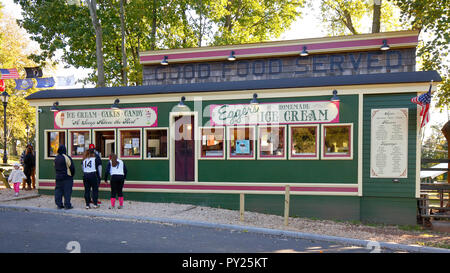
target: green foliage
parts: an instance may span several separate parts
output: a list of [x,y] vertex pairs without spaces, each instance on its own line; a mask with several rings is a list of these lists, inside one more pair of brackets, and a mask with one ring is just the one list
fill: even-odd
[[391,0],[400,8],[402,15],[402,22],[410,24],[413,29],[420,30],[422,38],[417,51],[417,56],[421,58],[421,65],[423,70],[434,70],[439,71],[443,80],[438,87],[438,106],[443,107],[450,104],[449,58],[448,54],[450,41],[450,4],[448,0]]
[[[327,26],[329,34],[334,36],[339,35],[358,34],[371,32],[371,24],[373,9],[374,0],[321,0],[321,18]],[[401,25],[395,14],[396,7],[391,3],[387,1],[382,1],[381,12],[381,31],[389,31],[401,29]]]
[[[25,97],[38,90],[34,88],[23,91],[15,90],[15,81],[11,79],[5,80],[6,90],[10,96],[7,106],[7,143],[10,144],[15,141],[19,140],[22,145],[18,148],[23,148],[26,142],[26,126],[29,125],[29,139],[34,139],[35,117],[35,113],[34,108],[30,107]],[[4,34],[0,39],[0,62],[3,68],[17,68],[18,72],[25,74],[23,68],[30,66],[35,66],[35,63],[28,58],[29,50],[29,42],[24,31],[20,29],[14,20],[5,15],[0,20],[0,33]],[[1,147],[3,148],[3,128],[4,123],[3,112],[3,106],[0,106],[0,112],[2,116],[0,119],[0,125]],[[14,144],[9,147],[13,147],[13,154],[18,147]]]
[[[139,62],[139,52],[145,50],[196,47],[202,45],[221,45],[233,43],[259,42],[279,36],[300,14],[300,9],[304,0],[285,1],[281,0],[216,0],[134,0],[126,2],[125,9],[126,44],[129,81],[137,85],[142,84],[142,67]],[[36,62],[41,63],[53,59],[58,50],[63,52],[61,60],[77,68],[88,68],[96,70],[95,35],[88,8],[85,4],[75,5],[76,1],[56,0],[31,1],[27,0],[14,0],[22,6],[23,18],[18,23],[29,32],[32,39],[38,42],[41,48],[41,52],[32,56]],[[98,16],[102,27],[106,85],[111,86],[121,85],[121,74],[122,66],[119,0],[98,1]],[[94,71],[84,82],[96,83],[96,75]]]

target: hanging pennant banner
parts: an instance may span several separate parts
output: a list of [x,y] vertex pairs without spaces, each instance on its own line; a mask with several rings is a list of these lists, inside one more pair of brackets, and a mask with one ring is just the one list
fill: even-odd
[[15,82],[16,82],[16,86],[15,89],[20,90],[25,90],[29,89],[33,87],[34,83],[32,79],[16,79]]
[[0,91],[3,91],[1,92],[5,91],[5,85],[4,80],[0,79]]
[[28,68],[24,68],[26,72],[26,78],[39,78],[43,76],[42,69],[39,67],[32,67]]
[[53,77],[49,77],[51,78],[36,78],[37,83],[36,88],[46,88],[53,87],[55,85],[55,81],[54,81]]
[[61,86],[59,87],[66,86],[71,86],[75,85],[75,79],[74,75],[70,75],[72,76],[57,76],[56,79],[56,86]]

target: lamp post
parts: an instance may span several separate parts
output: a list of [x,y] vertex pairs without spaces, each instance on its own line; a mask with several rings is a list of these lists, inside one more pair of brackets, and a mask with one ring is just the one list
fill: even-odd
[[27,132],[26,143],[28,146],[29,142],[29,126],[27,123],[26,128],[26,134]]
[[9,94],[5,91],[1,93],[1,99],[3,103],[4,113],[4,146],[3,163],[6,164],[7,162],[7,136],[6,117],[6,109],[9,97]]

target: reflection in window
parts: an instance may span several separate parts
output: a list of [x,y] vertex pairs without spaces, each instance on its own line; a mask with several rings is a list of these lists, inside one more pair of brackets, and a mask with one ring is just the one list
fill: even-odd
[[224,158],[224,128],[222,127],[220,128],[201,128],[201,158]]
[[109,157],[111,153],[115,153],[115,131],[113,130],[104,130],[100,131],[95,131],[95,138],[94,142],[96,150],[99,152],[101,157],[104,158],[109,158]]
[[65,145],[65,132],[57,131],[49,131],[51,132],[47,132],[47,157],[56,157],[57,155],[57,151],[60,145]]
[[139,130],[123,130],[125,131],[120,131],[121,141],[121,145],[120,150],[122,158],[123,157],[140,157],[141,153],[140,146],[141,136],[140,138],[141,131]]
[[250,158],[254,157],[254,128],[249,127],[229,128],[230,158]]
[[167,129],[152,129],[146,131],[146,157],[149,158],[166,158],[167,156]]
[[317,157],[317,140],[318,126],[292,126],[291,129],[291,157],[299,157],[297,158],[306,157],[304,158],[311,157]]
[[71,131],[70,133],[71,145],[71,156],[76,157],[81,157],[85,151],[89,149],[90,141],[90,132],[88,131]]
[[332,156],[336,155],[337,156],[350,156],[350,126],[324,126],[324,155]]
[[259,145],[260,157],[285,157],[285,127],[259,127]]

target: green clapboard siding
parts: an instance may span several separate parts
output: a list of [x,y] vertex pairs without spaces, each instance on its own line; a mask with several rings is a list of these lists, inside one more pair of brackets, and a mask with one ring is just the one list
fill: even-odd
[[[281,182],[304,183],[357,183],[357,168],[358,154],[356,149],[358,145],[357,133],[358,128],[357,111],[353,110],[358,108],[358,95],[342,95],[340,103],[340,123],[353,123],[353,160],[232,160],[198,160],[198,177],[200,182]],[[127,180],[140,181],[169,181],[169,160],[145,160],[124,160],[128,170]],[[41,179],[54,179],[53,160],[44,160],[44,129],[54,129],[53,118],[53,113],[49,111],[50,107],[42,107],[43,112],[39,114],[39,144],[41,148],[39,154],[39,175]],[[158,106],[158,127],[169,127],[169,113],[176,103],[169,103],[121,104],[121,107],[135,107]],[[246,100],[202,101],[202,126],[209,126],[209,105],[213,104],[242,103],[249,103],[250,98]],[[330,96],[302,97],[267,99],[260,99],[259,102],[319,101],[329,100],[331,96],[331,91]],[[59,108],[66,109],[110,108],[110,105],[84,105],[80,106],[65,106]],[[82,179],[81,160],[75,160],[76,173],[74,179]],[[187,103],[191,110],[195,109],[194,101]],[[106,167],[107,162],[103,159],[103,166]]]
[[391,198],[369,197],[363,197],[361,200],[361,222],[370,222],[387,224],[408,225],[415,225],[417,222],[417,200],[413,198]]
[[[415,198],[416,176],[416,143],[417,111],[416,104],[411,103],[411,98],[417,95],[414,93],[406,93],[408,94],[376,95],[364,95],[363,144],[363,196],[368,197],[396,197]],[[380,109],[382,108],[408,108],[408,115],[409,119],[408,128],[408,173],[406,179],[399,179],[400,183],[393,183],[391,178],[370,178],[370,171],[371,119],[371,109]]]

